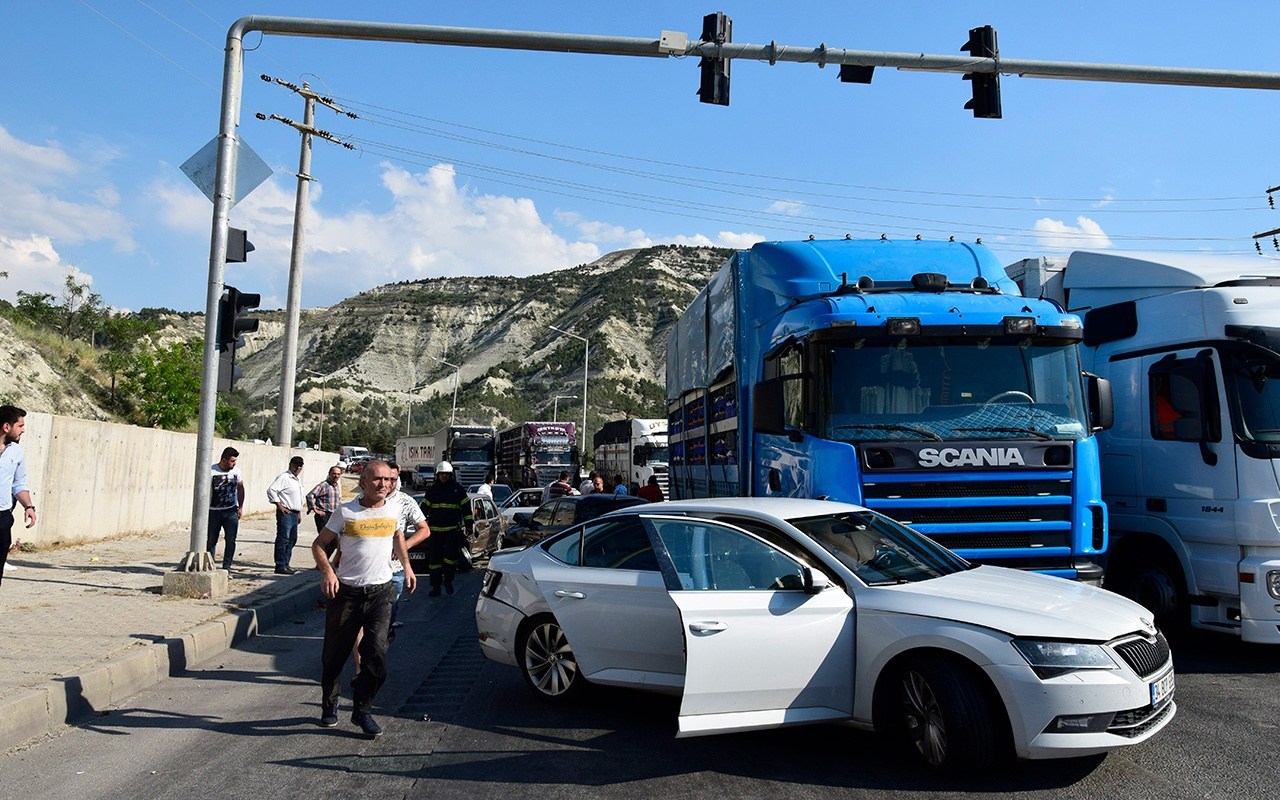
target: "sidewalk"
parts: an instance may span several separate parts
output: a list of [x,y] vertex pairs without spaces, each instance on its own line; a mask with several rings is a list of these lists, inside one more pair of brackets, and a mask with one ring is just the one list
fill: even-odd
[[[10,553],[9,562],[16,568],[4,574],[0,598],[0,752],[121,701],[143,689],[217,655],[270,626],[317,607],[319,583],[309,549],[314,536],[314,522],[303,518],[292,564],[300,573],[288,577],[273,574],[274,517],[261,516],[242,520],[228,596],[210,601],[161,596],[164,573],[171,571],[189,548],[189,530],[185,526],[103,542]],[[15,526],[14,538],[21,538],[21,526]]]

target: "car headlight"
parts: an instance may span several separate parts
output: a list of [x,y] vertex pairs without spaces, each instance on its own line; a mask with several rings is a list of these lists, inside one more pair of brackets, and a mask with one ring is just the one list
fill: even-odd
[[1028,663],[1039,678],[1050,678],[1077,670],[1100,669],[1114,669],[1118,668],[1115,662],[1101,645],[1081,643],[1022,639],[1014,639],[1011,644]]

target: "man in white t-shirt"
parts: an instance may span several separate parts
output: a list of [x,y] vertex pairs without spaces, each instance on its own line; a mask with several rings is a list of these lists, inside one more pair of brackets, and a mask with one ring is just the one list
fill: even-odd
[[[321,576],[321,590],[327,598],[325,635],[322,653],[322,708],[320,726],[336,727],[341,674],[356,639],[361,632],[360,666],[353,683],[354,692],[352,720],[370,738],[381,735],[381,728],[368,712],[387,674],[386,657],[391,609],[395,594],[392,583],[391,561],[393,554],[405,571],[405,590],[411,594],[416,587],[416,578],[410,567],[403,532],[401,504],[386,502],[396,483],[396,475],[385,461],[375,460],[367,464],[360,477],[361,497],[339,506],[311,546]],[[336,572],[324,549],[336,539],[341,555]]]

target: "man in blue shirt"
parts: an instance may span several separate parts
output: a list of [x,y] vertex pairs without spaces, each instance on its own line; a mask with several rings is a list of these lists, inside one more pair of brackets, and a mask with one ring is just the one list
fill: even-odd
[[11,405],[2,405],[0,409],[0,479],[0,580],[2,580],[5,562],[12,543],[12,529],[14,521],[14,501],[23,506],[26,528],[32,528],[36,522],[36,511],[27,485],[24,453],[19,443],[25,428],[26,411]]

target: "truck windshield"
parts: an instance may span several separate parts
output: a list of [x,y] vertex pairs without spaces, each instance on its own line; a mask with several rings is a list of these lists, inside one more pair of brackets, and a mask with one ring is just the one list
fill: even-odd
[[667,446],[653,446],[647,452],[647,464],[665,464],[669,463],[669,450]]
[[825,438],[842,441],[1007,439],[1077,439],[1088,431],[1078,353],[1074,342],[1018,339],[923,338],[879,343],[828,342],[819,344],[817,418],[819,434]]
[[1276,354],[1257,350],[1232,350],[1223,351],[1223,367],[1228,394],[1233,411],[1233,422],[1237,435],[1244,439],[1265,443],[1280,443],[1280,362]]
[[453,461],[464,462],[488,461],[491,457],[487,451],[483,449],[469,450],[459,450],[455,449],[453,456]]

